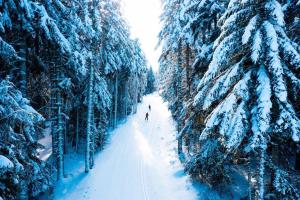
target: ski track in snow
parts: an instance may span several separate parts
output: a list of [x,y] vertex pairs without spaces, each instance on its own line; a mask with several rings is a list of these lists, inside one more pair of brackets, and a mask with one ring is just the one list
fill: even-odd
[[[106,145],[105,150],[95,156],[95,167],[87,174],[84,173],[84,167],[83,156],[67,155],[65,163],[65,169],[67,176],[57,187],[54,194],[54,199],[59,200],[146,200],[193,200],[197,199],[197,191],[192,184],[190,178],[183,173],[183,167],[178,159],[176,151],[175,125],[167,106],[156,92],[155,94],[144,97],[143,103],[139,105],[137,114],[130,116],[126,123],[119,125],[119,127],[111,133],[110,144]],[[144,121],[144,119],[150,103],[152,109],[149,113],[149,122]]]

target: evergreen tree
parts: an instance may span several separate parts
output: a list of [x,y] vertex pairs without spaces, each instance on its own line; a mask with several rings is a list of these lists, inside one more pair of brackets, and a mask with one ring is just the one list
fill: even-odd
[[151,66],[147,71],[147,86],[145,90],[145,94],[150,94],[154,92],[155,90],[155,77]]
[[[114,92],[110,90],[112,77],[118,77],[119,83],[116,88],[116,116],[125,118],[129,112],[127,108],[141,97],[144,91],[146,77],[145,72],[146,60],[138,42],[130,39],[130,33],[127,25],[120,12],[120,6],[118,2],[109,0],[79,1],[62,0],[46,1],[24,0],[20,1],[0,1],[0,78],[6,80],[1,82],[4,88],[10,88],[11,101],[24,102],[24,112],[28,109],[28,114],[44,116],[46,122],[51,121],[53,163],[57,170],[52,170],[51,172],[57,171],[56,178],[60,181],[64,176],[64,157],[68,152],[70,142],[78,153],[82,149],[86,149],[86,171],[93,167],[94,155],[98,148],[102,149],[106,138],[112,103]],[[49,165],[38,159],[35,149],[42,147],[35,142],[44,135],[42,129],[49,125],[42,120],[28,125],[28,121],[9,116],[9,127],[0,130],[0,138],[15,133],[22,138],[18,141],[8,140],[1,140],[1,158],[7,165],[0,167],[5,173],[4,179],[8,181],[2,198],[17,199],[24,199],[33,197],[50,188],[54,181],[50,179]],[[12,172],[20,169],[13,158],[22,155],[26,156],[21,158],[24,169],[23,172],[12,174]],[[34,136],[33,140],[24,137],[31,131]],[[4,98],[5,102],[0,107],[5,109],[10,105]],[[135,96],[131,95],[130,88],[136,87]],[[22,152],[17,151],[17,143],[22,147]],[[25,179],[24,171],[32,178]],[[11,182],[20,177],[20,182]],[[3,119],[2,127],[8,122]],[[81,140],[84,140],[86,145],[82,145]],[[7,149],[11,149],[9,155],[7,154]],[[38,110],[42,114],[37,113],[34,109]],[[38,122],[40,128],[36,129]],[[51,158],[46,162],[52,162]],[[25,147],[25,143],[30,144]]]
[[[182,137],[186,146],[194,151],[188,153],[186,167],[187,171],[195,175],[200,174],[202,179],[206,182],[214,184],[223,184],[231,179],[232,166],[236,162],[240,162],[249,166],[248,177],[256,178],[257,182],[249,182],[250,198],[252,194],[251,190],[258,188],[258,199],[264,199],[273,190],[277,198],[298,199],[297,183],[291,177],[298,164],[290,164],[290,159],[298,161],[299,149],[299,104],[296,96],[299,92],[299,53],[298,36],[294,33],[297,28],[297,1],[290,1],[284,2],[284,8],[279,2],[271,0],[253,1],[187,1],[178,3],[176,12],[172,8],[175,1],[165,1],[164,16],[164,24],[161,35],[167,37],[163,44],[168,46],[175,43],[177,53],[170,53],[164,49],[160,61],[160,80],[163,84],[163,94],[170,102],[184,98],[179,95],[185,89],[178,87],[178,78],[184,79],[184,69],[181,73],[176,63],[180,65],[181,61],[184,57],[180,52],[181,45],[188,45],[195,49],[196,58],[192,67],[193,83],[197,85],[197,92],[187,99],[186,105],[172,104],[171,111],[180,125],[178,132],[179,150]],[[173,34],[176,25],[182,27],[180,32],[174,35],[181,39],[175,40]],[[171,90],[172,84],[180,90]],[[177,12],[181,13],[181,17],[176,17]],[[288,157],[279,161],[279,157]],[[266,180],[268,175],[274,178]],[[181,114],[178,118],[178,109]],[[256,169],[260,172],[255,174]]]
[[8,80],[1,80],[0,85],[0,165],[0,180],[1,184],[0,191],[1,197],[5,199],[26,199],[37,196],[41,192],[45,191],[51,187],[53,183],[50,172],[50,168],[49,165],[38,159],[38,155],[36,149],[38,145],[36,142],[38,125],[45,119],[29,105],[29,101],[23,97],[21,92]]

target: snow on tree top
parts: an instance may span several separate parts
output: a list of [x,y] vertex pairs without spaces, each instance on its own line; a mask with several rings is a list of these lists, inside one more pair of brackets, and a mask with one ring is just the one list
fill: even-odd
[[2,170],[6,168],[6,169],[10,169],[14,167],[14,164],[6,157],[2,155],[0,155],[0,169]]

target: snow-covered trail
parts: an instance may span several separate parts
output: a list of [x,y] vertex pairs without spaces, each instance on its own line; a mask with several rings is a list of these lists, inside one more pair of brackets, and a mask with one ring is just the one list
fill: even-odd
[[[68,177],[57,188],[53,199],[76,200],[85,199],[96,200],[171,200],[193,200],[197,199],[197,192],[191,183],[189,177],[184,174],[182,166],[177,158],[175,136],[175,126],[167,107],[158,94],[154,94],[145,97],[142,104],[139,105],[137,114],[130,117],[125,124],[119,126],[112,134],[110,144],[106,146],[105,150],[95,157],[95,168],[88,174],[84,174],[84,164],[83,160],[77,162],[73,160],[66,164],[66,170]],[[144,119],[150,103],[152,109],[150,112],[148,123]],[[80,164],[80,170],[76,169]]]

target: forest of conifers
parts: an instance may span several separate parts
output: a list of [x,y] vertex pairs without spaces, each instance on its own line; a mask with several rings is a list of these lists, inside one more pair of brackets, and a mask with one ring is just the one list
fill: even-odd
[[[85,172],[93,168],[94,153],[103,147],[108,129],[114,127],[129,114],[136,111],[136,107],[144,92],[146,80],[147,63],[138,41],[131,39],[128,26],[121,15],[119,2],[109,0],[95,0],[91,1],[81,0],[1,0],[0,4],[0,199],[24,199],[33,198],[52,187],[56,180],[62,179],[64,175],[64,155],[69,151],[79,151],[85,154]],[[51,125],[53,151],[51,157],[52,161],[45,162],[39,159],[37,152],[39,145],[36,141],[43,136],[43,130],[48,130]]]
[[[154,86],[155,77],[138,40],[132,39],[129,27],[122,14],[121,3],[117,0],[0,0],[0,200],[37,199],[43,194],[51,193],[57,183],[66,177],[64,156],[72,153],[83,154],[85,174],[95,167],[95,154],[105,148],[110,131],[114,129],[130,115],[136,113],[138,103],[142,101],[143,95],[152,93],[156,85],[159,93],[167,103],[176,123],[178,154],[187,174],[196,182],[200,182],[218,192],[227,194],[246,193],[243,199],[279,199],[296,200],[300,198],[300,0],[162,0],[163,10],[161,17],[162,29],[158,36],[162,50],[158,79]],[[38,141],[48,135],[51,140],[51,151],[45,160],[38,154],[44,147]]]
[[300,54],[300,1],[296,0],[177,0],[163,0],[164,11],[161,17],[163,24],[162,30],[159,35],[163,49],[160,61],[160,87],[163,97],[170,103],[169,107],[178,124],[178,150],[185,165],[186,170],[197,179],[210,185],[214,188],[234,190],[230,185],[241,185],[244,178],[249,184],[248,199],[300,199],[300,171]]

